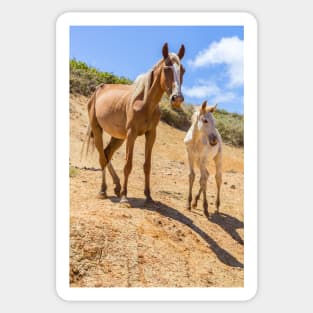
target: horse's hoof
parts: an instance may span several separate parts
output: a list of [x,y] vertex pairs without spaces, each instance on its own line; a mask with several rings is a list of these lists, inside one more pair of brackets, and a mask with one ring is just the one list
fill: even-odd
[[215,212],[214,213],[218,215],[219,215],[219,210],[215,210]]
[[130,204],[128,199],[124,196],[123,195],[120,201],[120,205],[122,205],[124,207],[131,207],[131,204]]
[[206,210],[204,210],[204,213],[207,218],[211,217],[210,216],[209,212]]
[[193,202],[192,205],[191,205],[194,210],[197,206],[197,203],[195,202]]
[[146,198],[144,204],[147,205],[154,205],[158,203],[155,201],[150,197],[147,197],[149,198]]
[[100,199],[107,199],[107,195],[106,192],[101,191],[101,192],[98,193],[97,198]]

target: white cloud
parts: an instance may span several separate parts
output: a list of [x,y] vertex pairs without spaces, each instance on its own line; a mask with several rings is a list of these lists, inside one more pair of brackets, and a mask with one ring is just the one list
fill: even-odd
[[222,38],[219,42],[213,42],[208,48],[201,51],[197,54],[194,60],[189,60],[188,63],[191,67],[196,68],[208,66],[218,64],[226,64],[227,68],[227,72],[229,79],[229,87],[234,87],[239,86],[243,84],[243,41],[236,37],[230,37],[226,38]]
[[237,97],[235,93],[228,91],[224,91],[215,84],[214,82],[210,81],[204,82],[206,81],[200,81],[198,85],[193,86],[189,88],[189,87],[182,86],[182,88],[183,94],[189,97],[193,98],[197,98],[203,100],[207,99],[210,103],[222,103],[234,101]]
[[182,86],[182,89],[183,93],[190,97],[195,98],[202,98],[217,94],[221,91],[220,90],[214,83],[210,83],[203,85],[205,84],[196,85],[190,88]]

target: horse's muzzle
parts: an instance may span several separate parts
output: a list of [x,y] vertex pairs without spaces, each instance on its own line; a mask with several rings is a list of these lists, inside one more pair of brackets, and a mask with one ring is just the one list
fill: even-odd
[[170,97],[170,102],[173,107],[178,107],[176,108],[180,107],[180,106],[184,100],[184,98],[182,94],[180,93],[176,94],[172,94]]
[[209,142],[211,146],[215,146],[217,143],[217,136],[215,134],[211,133],[209,136]]

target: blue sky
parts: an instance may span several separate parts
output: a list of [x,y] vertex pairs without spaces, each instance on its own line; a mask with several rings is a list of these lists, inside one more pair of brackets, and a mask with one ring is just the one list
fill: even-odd
[[186,70],[182,89],[186,103],[200,104],[207,99],[209,104],[218,103],[218,107],[231,112],[243,113],[243,38],[244,32],[242,27],[236,26],[126,26],[71,26],[70,31],[70,58],[75,58],[97,68],[102,71],[111,72],[119,76],[123,76],[133,80],[140,74],[149,70],[162,56],[162,45],[168,41],[169,51],[177,53],[182,42],[185,46],[186,52],[182,62]]

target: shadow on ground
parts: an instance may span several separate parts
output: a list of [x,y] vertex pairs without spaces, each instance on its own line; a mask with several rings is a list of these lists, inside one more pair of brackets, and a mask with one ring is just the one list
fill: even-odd
[[[216,255],[220,261],[229,266],[243,268],[243,264],[228,252],[217,244],[218,243],[196,225],[194,224],[192,220],[177,210],[159,201],[151,203],[146,203],[145,199],[139,198],[128,198],[130,206],[150,211],[158,212],[159,213],[166,217],[168,217],[181,223],[187,226],[200,236],[208,244],[210,248]],[[242,240],[235,230],[235,229],[243,227],[243,223],[236,219],[226,214],[219,214],[222,216],[218,216],[218,214],[215,214],[208,220],[219,225],[233,237],[239,243],[243,244]],[[121,200],[116,197],[108,197],[112,202],[117,203]]]

